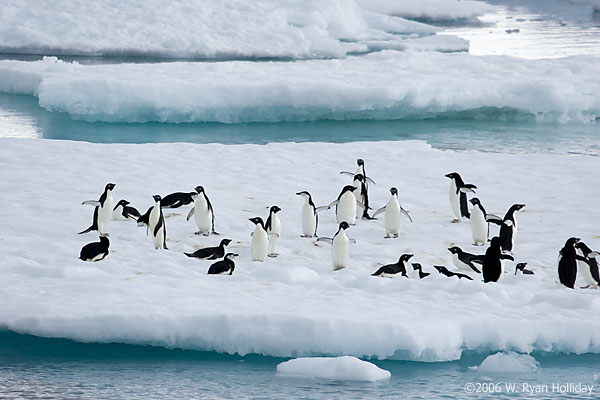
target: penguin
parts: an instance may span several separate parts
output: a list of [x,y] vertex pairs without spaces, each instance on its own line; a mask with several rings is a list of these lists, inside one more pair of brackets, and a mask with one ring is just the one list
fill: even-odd
[[269,238],[268,255],[270,257],[277,257],[278,255],[276,251],[277,247],[281,234],[281,223],[276,213],[282,210],[277,206],[275,205],[270,208],[269,215],[266,221],[265,227]]
[[472,280],[474,279],[465,274],[461,273],[456,273],[449,270],[444,266],[434,266],[435,269],[441,274],[446,276],[447,277],[452,277],[456,276],[460,279],[464,278],[468,280]]
[[235,264],[233,259],[239,255],[235,253],[227,253],[224,257],[224,259],[216,262],[211,265],[208,270],[208,274],[216,274],[229,275],[233,275],[235,268]]
[[394,239],[398,237],[400,229],[400,213],[404,214],[410,221],[412,224],[412,219],[407,211],[403,209],[398,200],[396,187],[390,188],[391,197],[386,206],[379,209],[373,214],[373,218],[381,213],[385,212],[384,219],[386,234],[385,238],[389,238],[393,235]]
[[595,257],[599,257],[600,253],[596,251],[592,251],[584,242],[580,241],[575,244],[576,252],[577,266],[587,284],[586,288],[590,287],[597,288],[600,283],[600,279],[598,267],[598,263]]
[[483,255],[476,255],[469,253],[465,252],[457,246],[454,246],[447,249],[453,254],[453,262],[456,267],[460,269],[469,271],[472,270],[480,274],[480,270],[474,265],[475,263],[482,264],[484,257]]
[[136,221],[141,217],[141,215],[138,210],[133,207],[129,206],[130,202],[122,198],[113,209],[112,218],[115,220],[125,221],[129,220]]
[[252,261],[259,261],[264,262],[268,252],[269,238],[263,222],[262,218],[258,217],[248,219],[256,225],[253,234],[252,232],[251,249],[251,257]]
[[356,187],[351,185],[346,185],[339,194],[338,199],[329,204],[329,209],[336,204],[336,217],[338,223],[346,222],[350,225],[355,225],[357,207],[363,207],[363,205],[357,201],[353,193],[356,189]]
[[500,238],[496,236],[492,238],[492,239],[483,259],[482,272],[484,283],[493,282],[499,283],[503,279],[504,273],[504,260],[508,259],[514,261],[514,259],[511,255],[502,253]]
[[219,245],[215,247],[206,247],[195,251],[191,253],[184,252],[185,255],[189,257],[204,259],[209,260],[214,260],[222,257],[226,254],[227,246],[231,243],[231,239],[222,239]]
[[416,271],[418,271],[419,279],[423,279],[426,277],[430,275],[430,273],[423,272],[421,264],[417,263],[412,263],[413,269]]
[[84,261],[93,262],[103,260],[109,253],[109,249],[110,243],[108,237],[100,235],[99,237],[100,241],[86,244],[81,250],[79,259]]
[[349,243],[356,243],[356,240],[348,238],[344,231],[349,228],[349,224],[345,221],[340,222],[338,230],[333,238],[320,237],[316,241],[326,241],[332,244],[332,265],[334,271],[349,267],[348,266],[349,260]]
[[212,233],[218,236],[218,234],[214,229],[214,214],[212,205],[204,190],[203,186],[197,186],[195,189],[197,193],[194,206],[188,214],[186,219],[189,221],[192,216],[195,216],[195,221],[199,230],[194,234],[208,236]]
[[527,264],[528,263],[517,263],[515,267],[515,275],[517,275],[517,272],[520,271],[525,275],[533,275],[534,273],[533,271],[525,268]]
[[413,257],[413,254],[402,254],[397,262],[398,263],[384,265],[371,275],[375,276],[388,277],[393,278],[401,276],[408,278],[406,266],[406,262]]
[[103,234],[105,224],[111,219],[113,210],[114,203],[112,195],[112,191],[116,185],[112,183],[108,183],[98,201],[92,200],[84,201],[81,205],[93,205],[95,206],[92,225],[84,231],[79,232],[80,235],[95,230]]
[[472,236],[475,245],[485,245],[487,242],[489,234],[489,220],[502,221],[499,217],[492,214],[487,214],[485,209],[478,198],[475,197],[469,200],[473,205],[471,210],[470,221]]
[[362,204],[364,207],[357,207],[356,217],[369,220],[376,219],[373,217],[369,216],[368,211],[370,209],[369,205],[369,201],[368,192],[366,181],[362,174],[356,174],[354,177],[354,181],[353,183],[356,188],[357,189],[353,192],[358,203]]
[[577,265],[576,250],[575,246],[580,240],[579,238],[571,237],[566,241],[564,247],[559,251],[558,266],[558,272],[560,283],[569,288],[574,289],[577,273]]
[[517,230],[517,222],[515,216],[515,212],[519,212],[526,206],[523,204],[514,204],[509,209],[502,220],[498,219],[489,219],[487,221],[500,225],[499,237],[500,237],[502,252],[507,253],[514,254],[514,242]]
[[164,209],[173,209],[182,207],[193,203],[198,193],[194,192],[174,192],[162,198],[161,203],[161,207]]
[[302,210],[302,229],[303,235],[301,236],[309,238],[317,236],[318,218],[318,212],[328,209],[328,206],[316,207],[309,192],[305,191],[302,191],[295,194],[301,196],[305,199],[305,203]]
[[472,184],[465,184],[460,175],[456,172],[451,173],[444,175],[450,179],[451,179],[449,194],[450,203],[453,211],[456,217],[452,222],[456,223],[461,221],[462,218],[470,218],[470,214],[468,208],[467,197],[467,193],[475,193],[474,189],[478,188]]
[[153,198],[155,200],[155,204],[152,209],[150,213],[149,218],[148,228],[152,231],[153,237],[153,241],[155,249],[160,249],[162,248],[166,250],[168,249],[167,244],[166,233],[166,229],[164,217],[161,206],[161,195],[154,195]]
[[148,229],[149,223],[150,214],[154,206],[150,206],[147,211],[137,219],[137,226],[141,227],[145,225],[146,225]]
[[377,184],[369,177],[368,177],[365,171],[364,164],[364,160],[359,158],[358,160],[357,158],[357,168],[355,172],[354,173],[346,171],[339,172],[341,173],[339,174],[347,175],[353,177],[358,174],[360,174],[364,177],[368,189],[368,184],[371,183],[374,185]]

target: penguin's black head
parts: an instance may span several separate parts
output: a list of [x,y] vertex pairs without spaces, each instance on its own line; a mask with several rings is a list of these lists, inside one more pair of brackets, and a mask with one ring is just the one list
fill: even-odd
[[106,183],[105,190],[110,190],[112,191],[116,185],[113,183],[108,183],[107,185]]
[[408,260],[414,256],[413,254],[402,254],[399,260],[399,261],[404,262],[408,261]]
[[204,190],[203,186],[199,186],[195,187],[196,192],[199,194],[203,192],[204,192]]
[[159,195],[154,195],[152,196],[155,201],[157,202],[161,201],[161,196]]
[[359,158],[358,160],[357,158],[357,165],[360,166],[364,166],[364,160]]
[[228,259],[232,259],[239,256],[239,254],[235,253],[227,253],[224,258]]
[[421,264],[419,263],[412,263],[413,269],[414,270],[421,270],[422,268]]
[[580,240],[581,239],[574,237],[572,237],[568,239],[565,244],[565,248],[567,246],[575,246]]
[[124,199],[120,200],[118,203],[118,205],[125,206],[129,204],[130,204],[130,202]]
[[497,248],[499,249],[501,245],[500,239],[498,236],[494,236],[491,240],[490,243],[490,247]]
[[300,191],[302,192],[297,192],[296,195],[299,195],[305,197],[310,197],[310,196],[309,192],[305,191]]
[[435,269],[440,273],[449,272],[449,270],[444,266],[434,266]]
[[232,240],[228,239],[222,239],[220,243],[221,246],[226,246],[230,244]]
[[390,193],[393,195],[397,195],[398,192],[396,187],[392,187],[390,190]]
[[476,197],[473,198],[469,200],[473,205],[481,204],[479,199]]
[[513,207],[515,211],[519,212],[520,211],[524,208],[525,208],[526,205],[524,204],[515,204],[511,207]]
[[100,235],[99,237],[100,243],[104,245],[104,246],[108,246],[109,244],[109,239],[108,235],[104,234],[106,235]]
[[356,181],[357,180],[361,182],[364,180],[364,176],[361,174],[356,174],[353,179]]
[[518,263],[515,267],[515,276],[519,270],[523,272],[527,264],[526,262],[524,263]]
[[260,224],[260,225],[264,227],[264,223],[262,219],[263,218],[257,217],[255,217],[248,219],[256,225]]
[[449,173],[445,175],[447,177],[451,179],[455,179],[461,176],[456,172],[451,172],[453,173]]
[[575,244],[575,248],[579,249],[586,255],[592,252],[591,248],[588,247],[584,242],[580,241],[579,241]]
[[275,205],[270,208],[270,212],[275,213],[276,213],[282,210],[276,205]]
[[448,250],[453,254],[457,254],[462,251],[461,250],[459,247],[455,246],[448,248]]
[[346,185],[342,190],[342,194],[349,191],[352,192],[357,189],[356,188],[356,187],[352,185]]
[[349,224],[345,221],[342,221],[339,225],[339,229],[342,230],[342,229],[345,230],[349,228]]

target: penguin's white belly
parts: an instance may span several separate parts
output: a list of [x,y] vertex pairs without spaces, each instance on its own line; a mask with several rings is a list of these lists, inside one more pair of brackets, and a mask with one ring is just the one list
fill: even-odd
[[338,204],[337,209],[337,222],[340,223],[344,221],[351,225],[355,224],[357,208],[356,202],[356,198],[352,192],[345,192],[341,197]]
[[456,188],[457,190],[454,180],[452,180],[450,185],[449,196],[450,204],[453,211],[457,219],[461,219],[460,202],[460,194],[456,194]]
[[[363,198],[361,194],[360,193],[360,186],[354,185],[357,188],[353,193],[356,201],[362,203],[360,204],[364,204]],[[362,216],[362,209],[361,209],[358,207],[356,207],[356,212],[355,214],[356,218],[361,218]]]
[[500,259],[500,273],[498,278],[496,282],[499,283],[503,280],[504,276],[504,272],[505,268],[504,267],[505,261],[502,259]]
[[100,253],[88,260],[91,262],[95,262],[101,260],[105,255],[105,253]]
[[317,218],[311,206],[306,203],[302,211],[302,227],[303,235],[306,236],[311,237],[315,235],[316,231]]
[[108,195],[105,202],[103,207],[100,205],[98,212],[98,226],[100,230],[112,217],[112,214],[114,205],[112,196]]
[[269,242],[268,237],[266,231],[259,226],[257,226],[252,237],[251,246],[251,255],[252,261],[264,261],[267,255]]
[[277,247],[281,234],[281,223],[278,217],[274,215],[271,221],[271,228],[268,239],[269,241],[268,254],[275,254]]
[[112,218],[115,220],[121,221],[125,221],[128,219],[124,217],[123,218],[122,212],[123,214],[123,208],[120,204],[112,213]]
[[472,237],[475,244],[479,243],[483,245],[487,242],[487,223],[483,214],[478,207],[473,207],[471,214],[470,221],[472,233]]
[[[153,236],[153,240],[154,246],[157,249],[162,249],[164,246],[164,226],[160,226],[162,227],[155,233],[157,234]],[[153,233],[154,235],[154,231],[153,229]]]
[[349,241],[346,235],[342,232],[335,237],[332,244],[332,259],[333,269],[336,270],[346,268],[348,267],[349,259]]
[[158,223],[160,216],[160,204],[156,205],[152,208],[149,218],[149,222],[148,225],[151,232],[155,232],[154,231],[155,228]]
[[399,234],[400,228],[400,218],[401,212],[399,203],[396,201],[390,200],[386,206],[384,220],[385,228],[388,235],[394,234],[395,235]]
[[[594,279],[591,273],[589,265],[585,262],[581,261],[577,261],[577,267],[582,276],[588,285],[595,287],[599,286],[598,285],[598,284]],[[578,252],[577,250],[578,255],[583,256],[578,249]]]
[[463,262],[459,259],[457,254],[453,254],[453,257],[452,257],[454,265],[458,268],[462,270],[468,271],[472,271],[471,267],[467,264]]

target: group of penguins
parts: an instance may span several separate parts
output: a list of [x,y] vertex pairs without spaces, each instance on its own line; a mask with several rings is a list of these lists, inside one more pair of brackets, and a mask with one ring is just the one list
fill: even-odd
[[[303,197],[305,201],[302,211],[302,236],[332,244],[332,265],[334,270],[347,268],[349,261],[349,244],[356,241],[346,236],[346,230],[360,218],[373,221],[380,214],[384,214],[385,238],[398,237],[400,230],[402,214],[412,222],[410,215],[400,204],[396,187],[390,189],[391,196],[387,204],[369,215],[368,186],[376,183],[365,173],[364,160],[358,159],[355,173],[344,171],[340,174],[353,176],[353,184],[344,186],[336,200],[326,206],[316,207],[309,192],[302,191],[295,194]],[[449,194],[450,204],[456,218],[452,222],[459,222],[464,218],[470,220],[473,241],[475,245],[489,244],[485,254],[477,255],[466,252],[456,245],[449,248],[454,264],[458,269],[482,274],[484,282],[499,282],[503,279],[505,259],[514,261],[514,241],[517,229],[516,213],[522,211],[524,204],[513,204],[503,218],[486,212],[480,200],[476,196],[468,200],[468,194],[475,193],[476,185],[466,184],[457,171],[444,175],[451,180]],[[87,244],[81,249],[80,259],[86,261],[100,261],[109,254],[110,241],[103,228],[110,219],[136,221],[139,226],[146,226],[148,234],[152,233],[154,248],[167,250],[166,229],[163,210],[192,205],[186,220],[194,217],[198,230],[196,234],[208,235],[216,234],[213,207],[203,187],[198,185],[193,192],[175,192],[164,197],[153,195],[154,203],[143,215],[125,200],[120,200],[115,206],[111,194],[116,184],[108,183],[98,201],[90,200],[81,203],[95,206],[92,225],[80,234],[96,231],[100,232],[100,241]],[[597,288],[600,282],[596,258],[600,253],[592,250],[578,238],[570,237],[559,252],[558,271],[560,283],[574,289],[578,268],[589,287]],[[266,223],[260,216],[248,219],[255,224],[251,242],[251,261],[265,261],[266,257],[277,257],[276,251],[281,232],[281,223],[277,215],[281,209],[275,205],[270,208]],[[218,246],[202,248],[192,253],[183,253],[189,257],[210,260],[219,260],[209,267],[208,274],[233,274],[235,267],[234,259],[238,254],[226,251],[231,239],[223,239]],[[334,207],[339,228],[332,238],[317,237],[318,213]],[[408,262],[413,254],[402,254],[396,263],[384,265],[371,275],[384,277],[408,277]],[[451,271],[444,266],[433,266],[443,276],[472,280],[471,275]],[[421,280],[431,274],[423,271],[420,263],[412,263],[412,268]],[[499,235],[489,240],[489,222],[500,226]],[[527,263],[516,263],[515,273],[535,274],[525,267]]]

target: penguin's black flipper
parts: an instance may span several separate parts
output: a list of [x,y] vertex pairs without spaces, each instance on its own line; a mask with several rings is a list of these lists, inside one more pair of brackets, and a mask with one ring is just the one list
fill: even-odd
[[98,229],[98,223],[97,225],[98,217],[98,211],[99,207],[97,206],[94,211],[93,218],[93,222],[91,226],[85,230],[78,233],[79,234],[84,234],[93,231],[97,231]]

